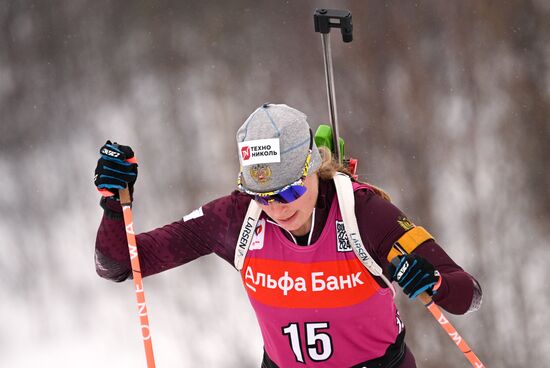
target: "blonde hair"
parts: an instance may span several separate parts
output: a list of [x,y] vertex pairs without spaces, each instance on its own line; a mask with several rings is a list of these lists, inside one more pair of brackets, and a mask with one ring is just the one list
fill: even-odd
[[[322,158],[322,162],[320,167],[317,172],[318,178],[325,180],[332,180],[333,176],[338,172],[341,172],[353,178],[353,176],[347,167],[335,161],[332,157],[332,153],[328,148],[324,147],[318,147],[319,151]],[[372,188],[375,193],[386,200],[391,202],[391,198],[384,190],[373,185],[369,183],[356,180],[353,180],[359,183],[366,184]]]

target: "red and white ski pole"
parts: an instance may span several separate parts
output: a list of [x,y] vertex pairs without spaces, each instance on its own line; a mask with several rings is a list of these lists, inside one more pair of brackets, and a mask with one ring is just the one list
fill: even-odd
[[474,368],[485,368],[484,364],[478,358],[466,342],[456,330],[433,300],[428,294],[424,292],[418,296],[419,299],[430,312],[444,330],[462,352]]
[[[467,360],[471,363],[474,368],[485,368],[484,364],[479,359],[466,342],[446,317],[441,310],[435,303],[430,295],[424,292],[417,297],[424,305],[426,307],[442,328],[465,356]],[[400,247],[394,246],[401,254],[406,255],[406,251]],[[398,263],[398,257],[395,257],[392,261],[396,266]]]
[[141,270],[139,260],[137,246],[134,229],[131,205],[131,197],[128,188],[119,191],[120,202],[122,206],[126,233],[130,256],[131,261],[131,265],[136,294],[138,311],[142,336],[144,345],[147,363],[147,368],[155,368],[155,364],[147,310],[142,280]]

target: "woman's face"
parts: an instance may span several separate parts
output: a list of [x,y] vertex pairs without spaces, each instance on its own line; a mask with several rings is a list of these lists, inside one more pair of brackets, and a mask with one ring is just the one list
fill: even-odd
[[297,236],[301,236],[307,234],[311,229],[311,223],[310,219],[317,200],[318,192],[318,178],[317,174],[311,174],[303,181],[307,189],[306,193],[296,200],[290,203],[283,203],[273,202],[267,205],[260,204],[262,210],[283,228],[288,231]]

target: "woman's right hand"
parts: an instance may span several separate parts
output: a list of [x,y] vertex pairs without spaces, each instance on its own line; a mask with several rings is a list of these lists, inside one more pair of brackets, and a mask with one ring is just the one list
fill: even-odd
[[112,143],[109,139],[99,150],[101,156],[98,161],[95,171],[94,183],[101,194],[106,197],[113,197],[118,199],[118,191],[125,188],[129,189],[132,196],[134,183],[136,182],[138,170],[137,169],[138,165],[133,151],[131,147],[118,144],[116,142]]

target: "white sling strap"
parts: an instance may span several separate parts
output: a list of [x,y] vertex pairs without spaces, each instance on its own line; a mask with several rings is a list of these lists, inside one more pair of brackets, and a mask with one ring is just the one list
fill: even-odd
[[255,200],[251,200],[241,228],[235,251],[235,257],[234,262],[235,268],[239,271],[242,269],[246,255],[252,241],[253,236],[256,225],[262,212],[262,210]]
[[336,173],[333,178],[335,183],[338,201],[349,243],[358,258],[371,274],[382,278],[382,279],[391,290],[394,297],[396,293],[392,284],[384,275],[382,269],[374,260],[367,251],[362,241],[359,230],[355,213],[355,205],[353,185],[350,178],[346,175],[342,173]]

